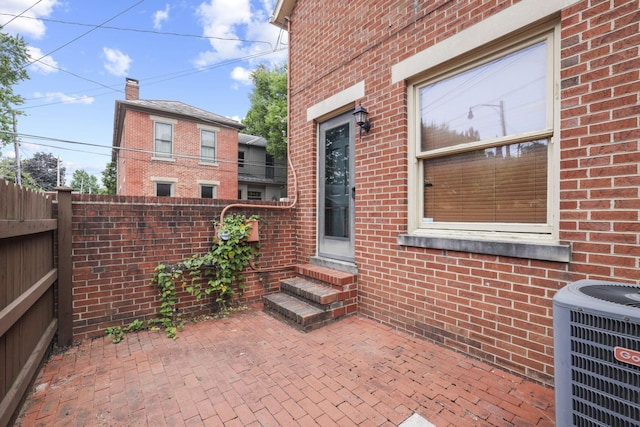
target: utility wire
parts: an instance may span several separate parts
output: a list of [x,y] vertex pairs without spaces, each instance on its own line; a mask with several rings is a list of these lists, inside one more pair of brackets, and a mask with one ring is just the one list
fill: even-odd
[[[180,71],[152,77],[144,78],[145,86],[149,86],[199,73],[207,71],[247,60],[269,55],[276,52],[287,50],[283,47],[273,51],[266,51],[249,55],[243,57],[232,59],[205,67]],[[124,89],[119,89],[122,85],[114,86],[109,86],[83,77],[65,70],[61,70],[83,80],[85,80],[110,90],[110,92],[92,96],[94,98],[100,96],[109,95],[113,92],[124,93]],[[53,105],[63,104],[76,102],[86,96],[82,96],[71,100],[54,102],[30,106],[25,106],[20,109],[24,110]],[[47,98],[45,97],[26,99],[25,101]],[[152,103],[154,100],[145,100]]]
[[109,22],[126,13],[130,10],[136,7],[140,4],[146,0],[141,0],[136,3],[128,8],[112,17],[100,24],[96,26],[68,42],[51,51],[37,59],[27,65],[30,65],[36,62],[39,62],[46,57],[60,50],[92,32]]
[[[68,140],[42,136],[4,131],[0,130],[0,133],[12,135],[16,135],[20,138],[21,144],[32,144],[41,146],[69,151],[74,151],[94,154],[98,155],[111,157],[111,154],[105,153],[101,153],[94,151],[84,151],[72,148],[61,147],[56,145],[44,144],[39,141],[48,141],[54,143],[70,144],[89,147],[93,147],[108,150],[117,150],[121,152],[148,154],[155,154],[155,150],[121,147],[106,146],[99,144]],[[217,163],[234,164],[242,164],[246,166],[251,166],[264,165],[264,162],[256,162],[246,161],[240,162],[236,160],[231,160],[218,158],[214,161]],[[172,156],[174,158],[192,159],[198,160],[202,157],[196,154],[184,154],[173,151]],[[147,161],[151,161],[151,159],[144,159],[136,158],[136,160]],[[194,167],[191,165],[183,165],[186,167]],[[23,139],[28,137],[31,141]],[[208,168],[208,166],[203,166],[203,168]]]
[[[47,22],[89,27],[94,27],[94,30],[99,28],[101,29],[121,31],[129,32],[146,33],[158,35],[162,35],[210,40],[231,41],[235,42],[268,44],[272,49],[273,47],[271,42],[263,40],[253,40],[237,38],[199,35],[195,34],[190,34],[152,30],[100,25],[51,19],[46,18],[28,17],[23,17],[23,19],[32,19]],[[14,16],[13,20],[20,16],[6,13],[0,13],[0,15]]]
[[[3,14],[1,15],[7,15],[12,16],[14,17],[7,22],[1,25],[3,26],[3,27],[9,24],[19,17],[22,17],[23,14],[27,12],[38,4],[44,0],[38,0],[38,1],[17,15]],[[26,18],[31,18],[29,17],[23,17]]]

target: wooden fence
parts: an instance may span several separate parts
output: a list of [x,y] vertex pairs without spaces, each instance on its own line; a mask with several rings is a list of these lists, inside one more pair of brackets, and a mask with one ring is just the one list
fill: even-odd
[[[54,218],[53,205],[51,198],[41,193],[37,193],[0,180],[0,426],[6,426],[11,422],[58,330],[59,316],[66,309],[70,316],[70,292],[58,288],[59,300],[56,302],[56,285],[61,282],[55,251],[56,247],[63,248],[70,253],[70,236],[68,232],[58,233],[58,219]],[[60,330],[59,340],[63,339],[67,345],[71,343],[70,329],[67,336]],[[70,213],[59,212],[59,220],[70,222]],[[61,192],[62,197],[71,197],[70,192]]]

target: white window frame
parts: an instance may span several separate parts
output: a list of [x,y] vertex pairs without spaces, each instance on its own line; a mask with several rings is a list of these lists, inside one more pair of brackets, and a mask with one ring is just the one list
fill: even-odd
[[[200,133],[200,163],[213,164],[217,163],[218,151],[218,134],[220,129],[216,127],[207,126],[201,125],[197,125]],[[214,134],[215,139],[213,148],[214,152],[214,159],[209,158],[205,158],[202,153],[203,143],[203,137],[202,139],[203,132],[209,132]]]
[[[557,137],[554,114],[557,108],[553,90],[559,54],[555,48],[553,29],[552,30],[533,37],[518,39],[491,51],[481,51],[469,56],[456,63],[454,67],[448,67],[439,73],[435,73],[426,80],[421,80],[409,86],[411,119],[412,151],[411,158],[415,158],[412,184],[414,188],[409,192],[416,196],[409,198],[414,220],[412,228],[416,231],[421,231],[445,233],[449,236],[456,233],[470,238],[469,233],[473,233],[476,238],[495,238],[498,232],[502,239],[539,239],[548,240],[556,238],[557,228],[553,226],[556,217],[555,213],[558,209],[557,200],[553,197],[557,171],[555,164],[556,157]],[[467,70],[473,69],[501,57],[520,50],[543,41],[547,44],[547,102],[546,125],[544,129],[524,134],[480,141],[423,152],[421,151],[420,140],[421,125],[417,115],[419,111],[419,93],[422,88],[435,82],[443,80]],[[424,193],[418,183],[423,181],[423,160],[473,150],[477,150],[497,144],[505,144],[530,140],[545,139],[549,140],[547,166],[547,224],[490,223],[440,222],[429,222],[422,218],[424,206]]]
[[[154,196],[158,197],[157,191],[158,187],[157,188],[158,184],[163,184],[170,185],[170,197],[174,197],[175,193],[175,185],[178,181],[178,178],[166,177],[161,177],[151,176],[151,180],[154,186]],[[165,195],[161,197],[166,197]]]
[[[559,80],[559,29],[557,25],[547,25],[533,33],[529,32],[501,43],[494,44],[491,49],[478,49],[464,56],[448,63],[446,67],[436,67],[424,78],[410,82],[408,87],[409,125],[409,194],[408,231],[415,235],[457,237],[468,239],[488,240],[537,241],[557,242],[558,236],[558,193],[558,155],[559,117],[558,98],[555,93]],[[548,78],[547,89],[547,124],[545,129],[520,136],[520,140],[548,139],[547,212],[547,224],[471,223],[429,222],[423,218],[424,196],[421,185],[423,174],[423,159],[433,158],[444,154],[454,154],[470,146],[433,150],[429,152],[421,152],[419,105],[419,92],[422,87],[491,61],[498,58],[544,40],[547,44]],[[479,141],[474,148],[479,149],[485,144],[495,144],[497,140]],[[517,142],[509,137],[501,139]]]
[[221,182],[217,181],[197,180],[198,187],[199,191],[199,197],[202,198],[202,188],[205,187],[212,187],[213,189],[212,193],[213,193],[212,199],[217,199],[217,191],[220,184],[220,183]]
[[[155,160],[174,161],[175,135],[175,126],[178,121],[159,117],[151,116],[151,120],[153,121],[153,159]],[[160,124],[167,125],[171,127],[171,149],[169,155],[157,151],[157,125]]]

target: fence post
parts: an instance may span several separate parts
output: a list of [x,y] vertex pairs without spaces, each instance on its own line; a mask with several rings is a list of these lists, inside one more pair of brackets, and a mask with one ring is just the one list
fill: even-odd
[[72,281],[72,199],[71,195],[72,189],[67,187],[57,187],[58,214],[58,311],[59,333],[58,337],[59,345],[63,347],[71,345],[73,340],[73,322]]

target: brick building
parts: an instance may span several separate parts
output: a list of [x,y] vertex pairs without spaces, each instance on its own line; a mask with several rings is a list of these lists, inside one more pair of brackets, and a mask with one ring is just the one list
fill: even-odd
[[124,101],[116,101],[114,120],[114,134],[113,139],[114,157],[117,167],[117,195],[193,197],[233,199],[238,198],[238,133],[244,126],[237,121],[175,101],[139,100],[139,84],[135,79],[127,79]]
[[[461,0],[453,1],[373,0],[365,2],[278,0],[271,21],[289,32],[289,142],[291,163],[299,179],[297,241],[299,262],[311,262],[357,272],[359,313],[546,384],[554,383],[552,296],[567,283],[586,278],[636,283],[640,280],[639,60],[640,32],[637,0]],[[369,132],[356,125],[353,112],[360,105],[368,111]]]

